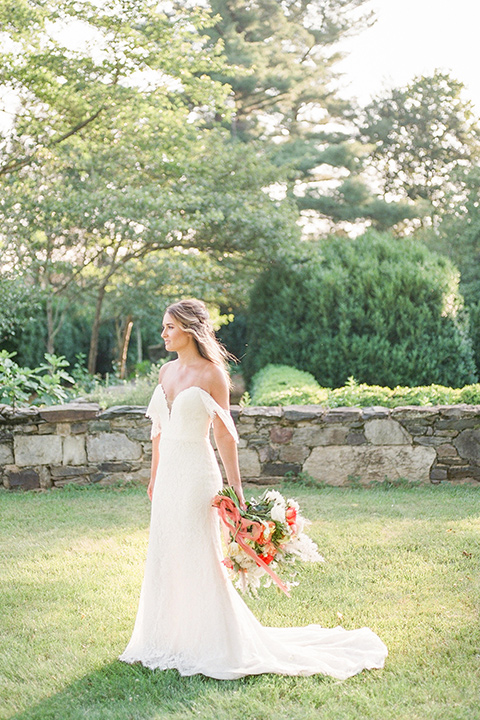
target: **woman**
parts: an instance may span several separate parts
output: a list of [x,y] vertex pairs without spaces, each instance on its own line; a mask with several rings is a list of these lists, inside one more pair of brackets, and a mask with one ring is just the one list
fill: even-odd
[[211,502],[222,486],[222,478],[209,438],[209,429],[212,421],[215,439],[228,481],[244,504],[236,446],[238,438],[229,410],[229,385],[226,367],[227,353],[216,340],[205,304],[196,300],[184,300],[170,306],[164,315],[162,336],[168,351],[177,353],[177,359],[162,366],[157,386],[146,412],[152,420],[152,473],[147,492],[152,502],[151,525],[145,572],[133,635],[120,660],[131,663],[138,661],[150,668],[175,668],[183,675],[203,674],[218,679],[231,679],[268,672],[291,675],[326,674],[343,680],[365,668],[382,668],[388,649],[368,627],[347,632],[341,628],[324,629],[315,624],[302,628],[267,628],[260,624],[235,590],[223,565],[218,519]]

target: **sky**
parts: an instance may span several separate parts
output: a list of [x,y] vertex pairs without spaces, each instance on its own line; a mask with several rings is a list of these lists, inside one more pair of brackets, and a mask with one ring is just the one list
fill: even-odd
[[404,86],[412,80],[414,76],[430,74],[436,69],[449,72],[466,86],[465,96],[474,102],[476,111],[480,116],[480,0],[371,0],[371,6],[375,11],[377,19],[375,25],[343,43],[342,49],[350,55],[337,66],[344,74],[342,82],[342,94],[347,97],[352,95],[358,98],[362,104],[392,87]]

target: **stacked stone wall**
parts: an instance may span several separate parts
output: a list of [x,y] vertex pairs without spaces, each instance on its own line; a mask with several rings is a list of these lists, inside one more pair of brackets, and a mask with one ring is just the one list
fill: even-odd
[[[324,409],[318,406],[261,407],[231,408],[239,433],[239,458],[243,478],[247,481],[268,484],[283,478],[286,473],[306,473],[317,481],[333,485],[343,485],[354,480],[363,484],[401,478],[413,481],[438,483],[442,481],[480,482],[480,406],[451,406],[385,408],[381,407]],[[85,484],[92,483],[108,484],[130,481],[148,482],[151,457],[150,426],[143,407],[114,407],[102,412],[95,404],[73,404],[40,409],[34,407],[15,411],[6,406],[0,406],[0,467],[3,486],[7,489],[31,489],[61,487],[69,483]]]

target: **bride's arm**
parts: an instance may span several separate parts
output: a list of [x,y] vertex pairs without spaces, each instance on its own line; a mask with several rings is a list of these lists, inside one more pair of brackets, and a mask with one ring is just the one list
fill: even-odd
[[152,499],[153,492],[159,459],[159,450],[160,434],[152,439],[152,452],[151,469],[150,480],[148,485],[147,492],[150,502]]
[[[152,450],[151,469],[150,480],[147,489],[147,493],[150,500],[152,500],[153,492],[155,481],[159,460],[159,448],[160,438],[161,434],[160,433],[152,439]],[[163,365],[160,369],[158,381],[161,385],[162,380],[162,376],[164,371],[165,365]]]
[[245,503],[242,486],[238,459],[237,446],[235,441],[231,434],[225,430],[222,421],[215,417],[214,424],[214,435],[216,444],[226,473],[228,484],[234,488],[242,506],[245,507]]
[[[213,427],[215,440],[225,471],[228,484],[234,488],[241,503],[242,507],[246,507],[243,492],[238,458],[237,443],[220,418],[216,416],[213,422]],[[213,399],[229,413],[229,390],[228,385],[223,373],[220,369],[215,367],[213,381],[211,386]]]

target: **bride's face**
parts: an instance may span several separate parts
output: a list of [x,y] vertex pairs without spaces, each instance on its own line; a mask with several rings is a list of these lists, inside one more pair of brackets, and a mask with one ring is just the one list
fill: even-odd
[[175,318],[168,313],[166,313],[163,319],[163,327],[161,335],[164,341],[166,350],[170,352],[177,352],[188,346],[192,339],[190,334],[184,331]]

